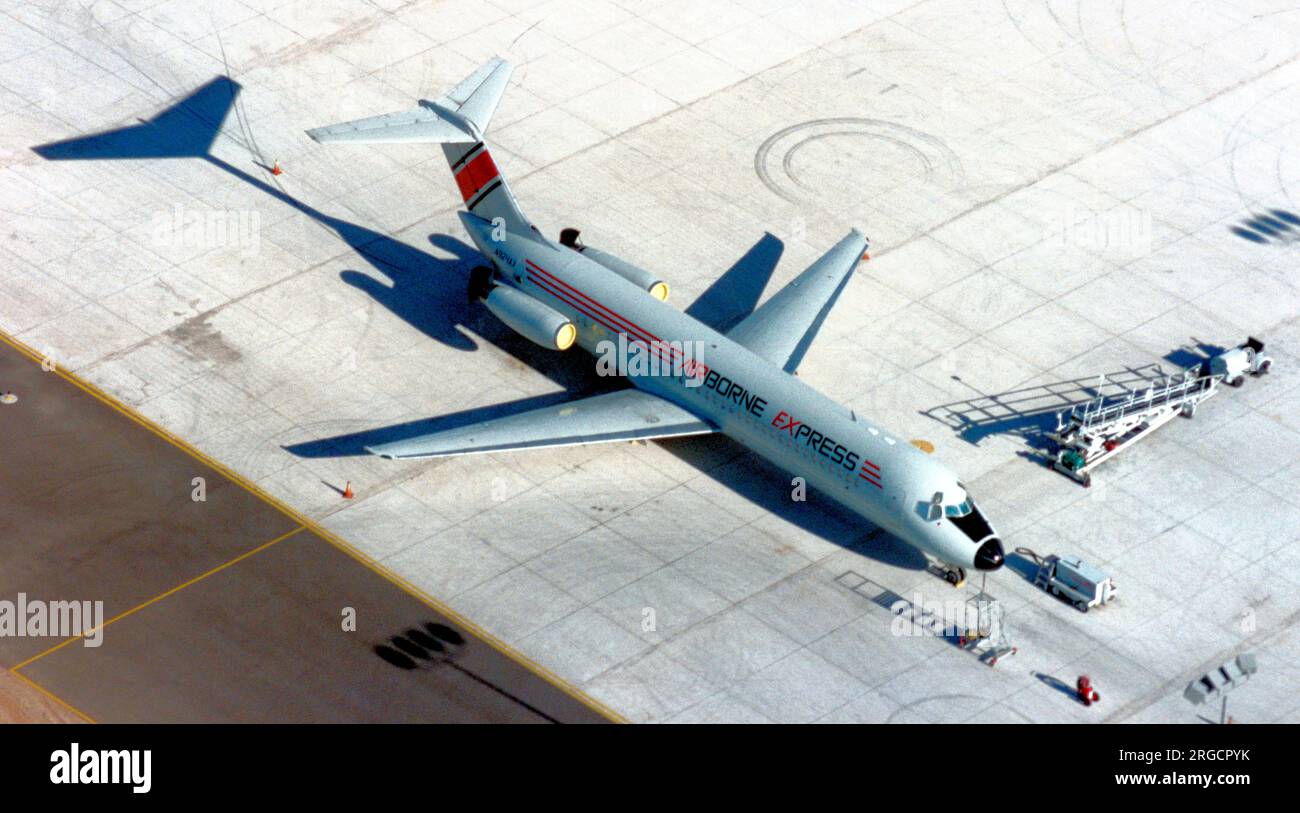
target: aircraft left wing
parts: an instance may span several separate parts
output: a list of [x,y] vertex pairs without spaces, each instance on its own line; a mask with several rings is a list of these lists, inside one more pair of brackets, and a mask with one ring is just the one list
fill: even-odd
[[424,458],[620,441],[643,440],[710,433],[716,431],[715,427],[668,401],[640,390],[626,389],[558,404],[465,426],[365,448],[371,453],[391,459]]
[[789,372],[796,370],[837,298],[866,252],[868,241],[855,229],[795,279],[727,333],[728,337]]

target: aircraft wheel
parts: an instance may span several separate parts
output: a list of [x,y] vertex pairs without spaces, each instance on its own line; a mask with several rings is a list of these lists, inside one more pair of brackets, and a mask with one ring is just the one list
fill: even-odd
[[1232,387],[1237,388],[1241,387],[1244,383],[1244,376],[1239,375],[1228,382]]

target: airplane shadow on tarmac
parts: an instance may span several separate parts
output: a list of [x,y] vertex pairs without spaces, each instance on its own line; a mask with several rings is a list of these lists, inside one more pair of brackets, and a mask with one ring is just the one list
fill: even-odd
[[[35,154],[52,161],[190,158],[201,160],[294,208],[333,233],[381,273],[395,280],[395,287],[418,288],[425,305],[417,327],[431,337],[460,350],[473,350],[477,347],[471,338],[457,328],[470,316],[464,293],[468,268],[461,270],[470,249],[462,244],[456,261],[446,263],[420,250],[375,231],[324,213],[291,195],[278,185],[254,176],[210,153],[237,96],[241,86],[226,76],[218,76],[153,118],[130,126],[33,147]],[[344,281],[358,286],[358,272],[343,276]]]
[[[451,256],[445,260],[381,233],[325,213],[288,193],[273,176],[270,183],[210,153],[242,86],[227,76],[218,76],[152,118],[129,126],[32,147],[33,152],[50,161],[197,158],[299,211],[334,234],[393,284],[389,286],[354,268],[340,272],[341,281],[369,294],[374,300],[428,336],[452,348],[471,352],[479,348],[467,330],[562,386],[565,390],[442,416],[285,446],[288,452],[303,458],[343,457],[367,454],[363,448],[516,413],[627,385],[596,376],[592,362],[581,353],[558,354],[536,347],[504,326],[483,308],[472,307],[466,296],[469,271],[483,261],[475,248],[447,234],[430,235],[430,244]],[[873,558],[902,567],[923,569],[926,561],[916,550],[882,533],[830,501],[795,502],[789,498],[789,476],[726,437],[714,437],[660,441],[663,448],[717,482],[809,532]],[[753,312],[785,249],[782,241],[766,233],[685,311],[723,331]],[[226,132],[226,136],[244,146],[248,145]],[[252,161],[266,171],[265,162]]]

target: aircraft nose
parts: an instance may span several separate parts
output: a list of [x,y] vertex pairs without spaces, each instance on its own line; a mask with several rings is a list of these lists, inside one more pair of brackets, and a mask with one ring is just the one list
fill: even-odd
[[974,558],[974,563],[977,570],[986,571],[996,570],[1004,565],[1004,550],[997,537],[989,540],[980,546]]

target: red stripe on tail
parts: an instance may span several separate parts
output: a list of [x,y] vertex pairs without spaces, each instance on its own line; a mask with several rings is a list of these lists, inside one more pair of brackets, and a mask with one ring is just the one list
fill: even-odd
[[487,149],[483,150],[457,172],[455,177],[464,201],[468,203],[484,186],[499,176],[499,172]]

